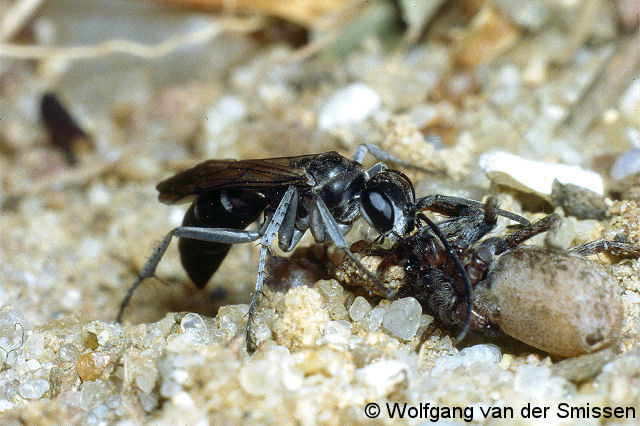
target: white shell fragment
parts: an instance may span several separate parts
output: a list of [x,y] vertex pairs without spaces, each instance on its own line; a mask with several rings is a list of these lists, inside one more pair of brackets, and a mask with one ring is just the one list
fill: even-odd
[[381,99],[377,92],[365,84],[359,83],[355,83],[336,91],[324,104],[319,111],[318,120],[318,128],[323,131],[328,131],[345,124],[358,122],[363,120],[381,107]]
[[604,190],[603,179],[598,173],[575,166],[562,164],[548,163],[526,159],[503,151],[496,151],[481,155],[479,162],[479,166],[492,181],[527,193],[534,193],[549,200],[552,190],[552,184],[555,179],[564,184],[572,184],[586,188],[603,196]]

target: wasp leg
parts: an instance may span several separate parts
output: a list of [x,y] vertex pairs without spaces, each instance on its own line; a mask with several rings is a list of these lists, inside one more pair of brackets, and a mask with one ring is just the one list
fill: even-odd
[[251,242],[259,239],[261,235],[259,231],[251,230],[240,230],[229,228],[210,228],[188,227],[178,227],[169,232],[157,246],[145,263],[134,283],[130,286],[120,306],[118,314],[116,318],[117,323],[121,322],[125,309],[139,284],[145,279],[153,276],[158,265],[173,237],[187,238],[211,242],[231,244]]
[[505,241],[509,248],[515,247],[534,236],[547,231],[555,224],[561,221],[561,217],[557,214],[553,213],[529,225],[517,230],[505,238]]
[[380,162],[378,163],[377,163],[366,171],[367,175],[367,176],[371,177],[383,171],[388,169],[388,167],[385,163],[381,162]]
[[252,354],[257,348],[255,336],[252,329],[253,319],[254,313],[259,297],[262,293],[267,252],[285,220],[291,206],[297,205],[297,202],[292,203],[292,199],[298,197],[298,192],[295,187],[290,186],[285,193],[263,232],[260,242],[261,246],[256,285],[249,307],[246,329],[246,337],[247,351]]
[[379,294],[384,295],[388,298],[391,298],[396,294],[389,291],[375,274],[368,270],[360,261],[349,249],[345,239],[337,223],[325,204],[318,195],[315,200],[317,208],[321,215],[323,224],[324,225],[329,236],[335,245],[343,250],[348,257],[355,263],[357,267],[361,269],[373,283],[378,290]]

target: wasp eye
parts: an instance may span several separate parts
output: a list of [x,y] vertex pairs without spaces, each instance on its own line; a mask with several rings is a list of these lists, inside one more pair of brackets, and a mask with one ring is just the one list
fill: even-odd
[[381,233],[387,233],[393,229],[394,221],[394,210],[391,202],[385,194],[377,191],[364,191],[361,195],[361,201],[363,209],[374,228],[375,228]]

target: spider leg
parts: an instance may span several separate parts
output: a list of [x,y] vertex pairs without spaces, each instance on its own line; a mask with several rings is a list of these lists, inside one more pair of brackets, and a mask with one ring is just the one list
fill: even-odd
[[620,256],[639,257],[640,255],[640,245],[636,245],[626,242],[612,241],[610,240],[601,239],[590,242],[574,247],[568,249],[567,251],[585,256],[601,253],[607,253]]
[[442,243],[449,256],[453,261],[464,283],[464,288],[457,289],[458,294],[464,294],[466,298],[466,311],[464,323],[457,337],[457,342],[461,342],[464,338],[468,330],[471,323],[472,303],[473,305],[471,284],[467,274],[458,256],[445,237],[440,228],[423,214],[419,213],[419,218],[427,224]]
[[[436,194],[434,195],[426,196],[419,199],[417,203],[417,210],[427,210],[447,216],[454,217],[468,215],[469,209],[481,210],[485,209],[486,203],[484,203],[464,198]],[[511,212],[497,208],[496,205],[495,211],[496,215],[508,218],[524,225],[529,225],[530,221],[523,217]]]

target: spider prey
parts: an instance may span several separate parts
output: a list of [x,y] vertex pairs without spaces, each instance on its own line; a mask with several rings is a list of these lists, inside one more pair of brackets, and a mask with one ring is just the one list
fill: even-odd
[[[366,170],[360,163],[369,151],[378,161],[390,161],[405,167],[421,169],[393,156],[372,145],[361,145],[351,160],[335,152],[299,156],[252,160],[209,160],[157,184],[160,201],[170,204],[194,200],[185,215],[182,226],[171,230],[155,249],[121,303],[117,321],[121,320],[125,309],[136,288],[143,279],[153,276],[156,268],[173,237],[178,237],[182,265],[197,287],[203,288],[224,259],[232,244],[260,241],[261,246],[256,285],[250,302],[246,330],[248,351],[252,352],[257,348],[252,330],[253,316],[259,296],[262,292],[267,252],[277,234],[279,247],[286,252],[293,249],[308,229],[317,242],[331,241],[344,252],[373,283],[377,293],[391,298],[395,295],[386,289],[374,274],[367,270],[349,249],[343,236],[349,231],[354,221],[361,216],[384,237],[395,240],[414,231],[416,222],[416,203],[413,185],[403,173],[389,169],[381,162]],[[471,290],[469,280],[454,251],[443,237],[441,243],[456,266],[469,304]],[[248,225],[259,219],[262,214],[263,222],[258,230],[244,230]],[[510,213],[496,210],[497,214],[520,218]],[[470,203],[470,209],[479,207]],[[470,315],[465,322],[469,326]],[[420,199],[421,204],[429,204]],[[465,326],[460,337],[464,336]]]
[[[615,280],[605,269],[583,256],[604,252],[633,257],[640,257],[640,246],[618,241],[598,240],[565,250],[552,248],[520,245],[526,240],[549,229],[560,220],[560,215],[552,214],[534,223],[522,225],[508,236],[480,239],[496,227],[496,200],[491,196],[485,204],[484,211],[461,204],[454,200],[449,203],[441,203],[437,209],[429,208],[450,217],[436,225],[457,254],[473,287],[470,329],[491,335],[497,335],[503,332],[528,344],[555,355],[565,357],[592,352],[611,344],[620,330],[622,318],[622,305]],[[399,238],[394,248],[383,256],[378,271],[384,277],[384,270],[393,264],[404,265],[405,281],[396,287],[396,297],[413,296],[444,324],[461,326],[467,323],[469,305],[460,299],[466,297],[453,261],[430,227],[422,226],[412,235]],[[343,264],[341,275],[356,284],[354,277]],[[425,209],[425,201],[418,201],[417,209]]]

